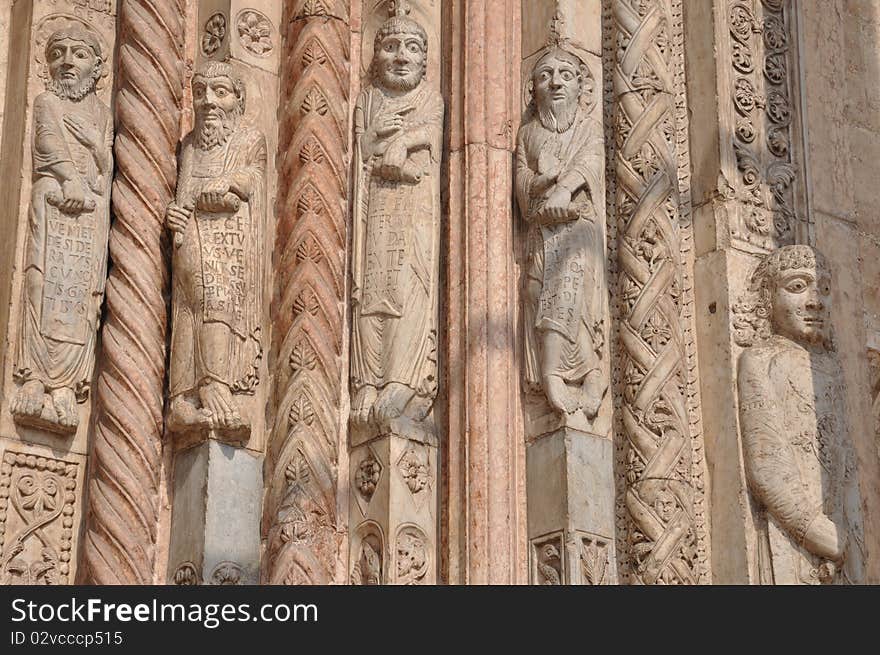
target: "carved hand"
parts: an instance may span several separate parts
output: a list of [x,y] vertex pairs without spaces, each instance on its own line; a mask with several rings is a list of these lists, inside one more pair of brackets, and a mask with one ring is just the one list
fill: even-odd
[[377,137],[384,138],[392,135],[402,130],[404,119],[402,113],[397,113],[383,117],[375,128],[375,133]]
[[819,514],[811,523],[804,536],[804,545],[809,551],[818,556],[834,562],[839,562],[843,559],[846,547],[847,535],[832,521],[825,514]]
[[552,186],[556,183],[558,176],[555,172],[550,174],[541,174],[533,178],[530,189],[530,194],[534,197],[542,195]]
[[543,212],[545,218],[560,222],[565,221],[570,219],[571,192],[567,189],[557,185],[550,192],[544,205]]
[[[193,211],[193,207],[181,207],[175,203],[171,203],[166,210],[166,222],[170,230],[176,235],[183,235]],[[176,236],[174,241],[177,242]]]
[[406,145],[402,139],[398,138],[389,143],[383,157],[383,166],[389,167],[397,169],[401,169],[405,163],[408,152]]
[[102,141],[101,136],[96,129],[85,124],[77,117],[73,116],[64,116],[63,122],[74,137],[84,146],[94,153],[98,151]]
[[84,187],[79,180],[65,180],[62,184],[62,191],[63,197],[62,201],[58,204],[58,208],[62,211],[69,214],[80,214],[86,207],[86,192]]

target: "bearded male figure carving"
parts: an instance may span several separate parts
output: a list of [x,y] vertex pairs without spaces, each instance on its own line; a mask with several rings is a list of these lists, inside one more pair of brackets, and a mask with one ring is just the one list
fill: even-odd
[[167,224],[174,236],[172,271],[172,335],[169,392],[171,397],[169,427],[177,432],[200,427],[235,433],[248,427],[235,395],[253,393],[258,382],[259,363],[262,355],[261,332],[263,282],[262,240],[264,235],[267,145],[264,133],[243,123],[245,88],[228,63],[209,62],[198,71],[192,81],[195,127],[182,143],[176,199],[167,207]]
[[756,506],[757,560],[754,565],[759,582],[767,584],[863,583],[863,534],[855,457],[848,435],[841,383],[842,376],[830,335],[830,273],[821,254],[806,245],[785,246],[766,257],[753,274],[749,297],[735,308],[737,340],[746,347],[739,359],[738,382],[741,437],[746,476]]
[[94,351],[106,276],[110,189],[113,167],[113,121],[108,107],[96,96],[96,85],[104,72],[103,52],[95,34],[76,26],[54,32],[47,41],[45,51],[49,80],[46,91],[35,97],[33,112],[33,179],[27,236],[21,327],[17,347],[16,379],[21,385],[10,407],[16,421],[60,433],[74,433],[79,423],[77,403],[86,400],[94,366]]
[[589,421],[595,418],[608,386],[603,364],[605,302],[604,239],[595,203],[604,203],[603,173],[604,161],[603,132],[600,123],[591,117],[584,105],[590,91],[587,67],[579,57],[560,47],[550,47],[534,66],[531,82],[533,97],[517,140],[516,189],[520,211],[529,228],[524,307],[525,329],[525,381],[527,390],[544,393],[551,407],[564,418],[581,411]]
[[443,100],[425,81],[428,39],[423,27],[400,11],[382,25],[375,37],[369,84],[358,98],[355,110],[355,164],[357,168],[354,194],[351,385],[353,393],[352,426],[377,425],[380,430],[390,430],[389,423],[400,417],[419,423],[429,414],[437,391],[437,345],[440,202],[439,181],[442,140]]

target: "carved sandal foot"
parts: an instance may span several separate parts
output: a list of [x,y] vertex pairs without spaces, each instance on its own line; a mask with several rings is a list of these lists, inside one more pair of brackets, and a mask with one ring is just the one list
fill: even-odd
[[196,405],[181,395],[172,399],[169,410],[168,422],[170,429],[177,430],[192,427],[202,427],[206,428],[211,426],[211,416],[209,412],[203,409],[196,407]]
[[370,415],[377,398],[378,393],[375,387],[371,385],[367,385],[358,390],[352,403],[351,416],[351,421],[354,423],[364,425],[368,423]]
[[203,407],[211,415],[211,426],[216,429],[239,429],[242,424],[241,418],[237,410],[229,387],[219,381],[212,381],[200,387],[199,394]]
[[73,390],[67,387],[62,387],[51,392],[53,403],[58,420],[58,424],[64,427],[74,428],[78,426],[79,418],[77,408],[76,398]]
[[404,384],[396,382],[392,382],[383,388],[381,393],[375,403],[375,418],[380,424],[384,424],[394,419],[398,418],[403,414],[406,406],[416,393]]
[[578,410],[579,406],[579,402],[575,395],[562,378],[557,375],[546,375],[543,380],[545,392],[549,403],[558,411],[565,414],[572,414]]
[[20,388],[10,407],[11,412],[14,416],[21,417],[39,418],[42,412],[44,403],[45,391],[44,385],[38,380],[29,380]]

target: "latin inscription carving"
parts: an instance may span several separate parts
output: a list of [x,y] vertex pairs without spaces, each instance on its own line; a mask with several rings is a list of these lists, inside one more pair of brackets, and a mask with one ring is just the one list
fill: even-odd
[[444,104],[436,88],[425,79],[428,39],[424,27],[407,16],[403,2],[394,15],[383,24],[376,34],[369,82],[355,106],[355,183],[352,269],[353,273],[351,386],[353,394],[351,421],[353,428],[399,434],[404,424],[417,432],[431,432],[422,422],[430,414],[437,391],[437,348],[440,200],[440,169]]
[[194,428],[219,430],[228,435],[247,433],[249,427],[236,396],[252,394],[259,382],[259,367],[262,356],[261,326],[262,308],[262,240],[265,218],[266,139],[262,132],[244,124],[245,94],[243,82],[235,76],[229,64],[211,62],[202,67],[193,78],[193,94],[196,119],[194,129],[183,142],[176,199],[167,208],[167,223],[174,239],[172,267],[172,333],[169,387],[170,403],[169,427],[176,432]]
[[525,385],[528,391],[543,393],[551,406],[569,424],[576,413],[591,421],[595,418],[609,385],[603,362],[606,304],[604,222],[604,138],[602,125],[588,114],[593,91],[593,79],[585,62],[572,51],[558,45],[548,47],[535,64],[530,83],[533,96],[517,141],[516,189],[520,211],[529,228],[524,305],[525,363]]
[[34,100],[33,155],[33,177],[24,266],[24,285],[15,377],[20,386],[10,406],[17,422],[64,434],[75,432],[80,421],[77,405],[88,397],[94,364],[94,352],[106,277],[110,190],[113,168],[113,121],[108,107],[96,95],[96,85],[105,73],[104,53],[96,34],[71,20],[67,26],[52,33],[45,43],[45,60],[48,71],[47,89]]

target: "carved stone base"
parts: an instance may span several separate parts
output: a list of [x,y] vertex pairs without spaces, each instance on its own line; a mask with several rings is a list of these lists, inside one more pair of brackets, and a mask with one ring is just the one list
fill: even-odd
[[613,447],[612,440],[569,429],[561,429],[528,444],[526,461],[531,583],[536,584],[613,584],[616,580],[616,567],[614,549],[614,500]]
[[384,425],[370,424],[365,426],[360,424],[351,424],[350,437],[352,447],[358,446],[378,438],[394,436],[431,446],[436,447],[438,443],[433,416],[430,415],[420,422],[406,416],[402,416],[388,421]]
[[211,584],[258,584],[260,559],[259,524],[262,495],[262,456],[209,439],[206,443],[179,452],[175,455],[173,488],[174,492],[168,574],[168,583],[182,585]]
[[437,541],[436,528],[437,506],[437,457],[436,436],[431,444],[391,434],[354,446],[350,454],[351,520],[352,527],[349,574],[351,584],[437,584]]
[[62,436],[69,436],[77,433],[78,425],[66,426],[59,424],[50,396],[46,395],[41,414],[39,416],[25,415],[13,415],[14,421],[19,425],[45,431]]
[[566,429],[593,434],[610,435],[611,404],[610,393],[605,393],[596,415],[590,418],[581,410],[570,414],[563,415],[551,407],[542,393],[530,393],[524,396],[525,416],[525,430],[526,438],[530,441],[546,436],[562,429]]

